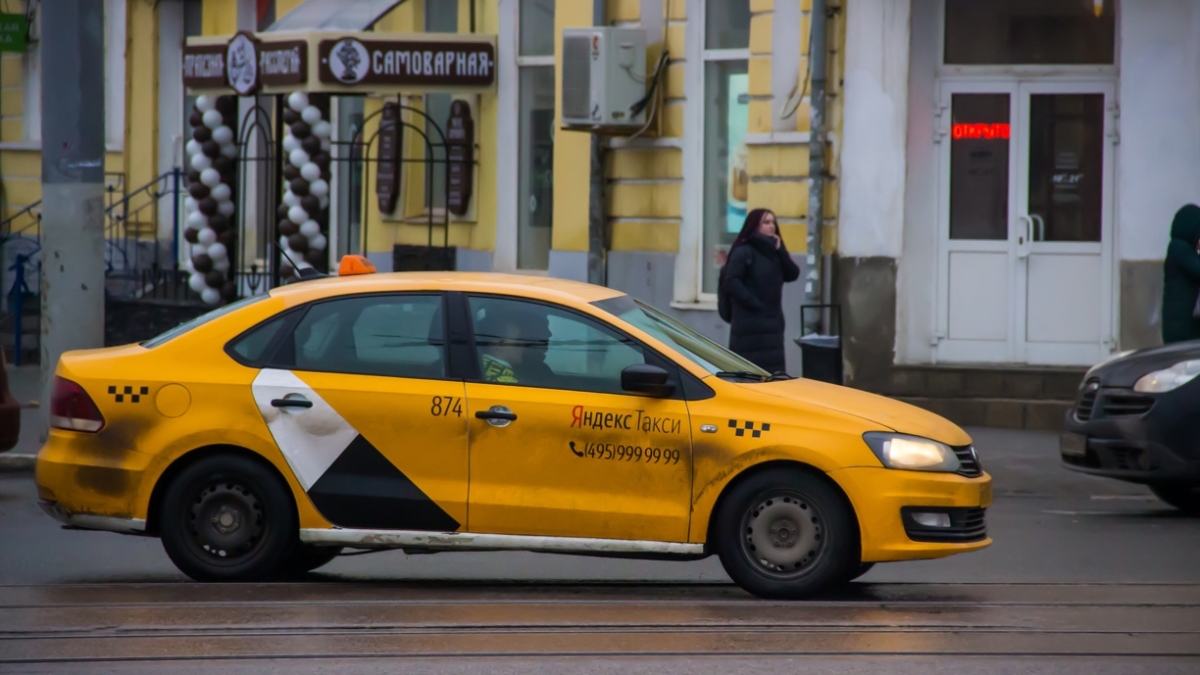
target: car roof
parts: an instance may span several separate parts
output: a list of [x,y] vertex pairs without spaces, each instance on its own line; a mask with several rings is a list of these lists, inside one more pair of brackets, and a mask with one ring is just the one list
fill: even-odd
[[297,282],[273,289],[271,295],[285,300],[290,305],[322,298],[348,294],[363,293],[430,290],[472,292],[490,292],[557,301],[588,303],[625,295],[621,291],[597,285],[545,276],[521,275],[484,272],[396,272],[363,274],[351,276],[320,278]]

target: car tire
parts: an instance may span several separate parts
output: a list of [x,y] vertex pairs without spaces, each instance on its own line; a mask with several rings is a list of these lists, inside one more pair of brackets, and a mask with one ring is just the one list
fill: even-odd
[[278,573],[298,545],[298,521],[292,497],[285,483],[262,462],[238,455],[218,455],[202,459],[184,469],[168,486],[160,515],[162,543],[169,557],[180,571],[196,581],[254,581],[266,579]]
[[854,513],[844,497],[823,478],[797,469],[789,469],[758,473],[738,483],[724,499],[716,516],[714,535],[719,556],[725,570],[736,583],[751,594],[767,599],[803,599],[833,589],[852,577],[861,564],[857,554],[859,543]]
[[315,546],[303,543],[299,543],[283,564],[283,575],[301,575],[315,570],[329,563],[342,553],[344,547],[334,546]]
[[1155,484],[1149,486],[1152,492],[1162,501],[1186,513],[1194,515],[1200,515],[1200,488],[1185,485],[1169,484]]

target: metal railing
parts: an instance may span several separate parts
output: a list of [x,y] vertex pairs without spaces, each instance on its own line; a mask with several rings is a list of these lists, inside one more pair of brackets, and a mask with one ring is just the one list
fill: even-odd
[[[180,219],[183,189],[183,171],[176,167],[132,191],[127,191],[124,174],[105,174],[105,297],[113,296],[181,301],[188,300],[187,273],[178,266],[181,229]],[[23,358],[26,316],[35,316],[40,329],[40,305],[31,313],[28,303],[40,294],[42,215],[39,200],[0,222],[0,261],[5,261],[15,247],[19,247],[7,269],[8,288],[0,295],[0,299],[6,306],[0,308],[0,335],[11,329],[13,336],[13,363],[20,366]],[[168,197],[172,200],[169,207],[170,229],[165,232],[162,200]],[[37,282],[30,283],[31,275]]]

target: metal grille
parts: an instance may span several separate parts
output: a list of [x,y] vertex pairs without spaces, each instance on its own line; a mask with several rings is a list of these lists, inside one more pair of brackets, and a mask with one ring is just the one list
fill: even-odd
[[590,38],[585,35],[570,35],[563,37],[562,109],[562,117],[568,119],[590,119],[590,93],[591,89]]
[[957,473],[964,476],[971,477],[976,477],[982,475],[982,469],[972,446],[964,446],[952,448],[960,462],[961,468]]
[[1092,418],[1098,392],[1098,382],[1092,381],[1086,384],[1083,391],[1078,399],[1075,411],[1075,416],[1077,420],[1085,422]]
[[1102,415],[1106,417],[1114,417],[1137,416],[1143,415],[1150,411],[1154,404],[1154,398],[1137,394],[1109,394],[1101,399],[1100,407]]

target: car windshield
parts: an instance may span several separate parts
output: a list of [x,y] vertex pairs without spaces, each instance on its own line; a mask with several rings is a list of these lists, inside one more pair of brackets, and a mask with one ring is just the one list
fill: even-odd
[[180,324],[155,337],[140,343],[140,346],[147,348],[154,348],[199,326],[266,298],[270,295],[263,294],[245,298],[213,310],[191,320]]
[[721,346],[653,307],[624,295],[592,303],[596,307],[612,314],[658,339],[712,374],[761,381],[769,379],[771,375],[751,362]]

